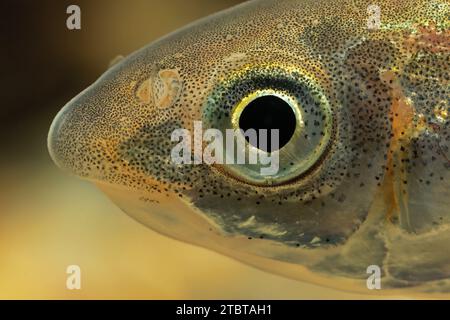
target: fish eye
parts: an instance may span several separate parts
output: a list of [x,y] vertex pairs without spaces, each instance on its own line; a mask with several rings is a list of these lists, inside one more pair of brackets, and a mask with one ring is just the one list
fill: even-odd
[[[274,152],[286,146],[293,136],[296,128],[300,127],[300,123],[301,119],[298,119],[298,113],[296,104],[291,98],[275,94],[277,93],[265,92],[264,91],[253,94],[237,107],[235,113],[235,117],[238,118],[238,127],[245,132],[252,128],[258,132],[262,129],[270,130],[277,129],[279,133],[279,137],[278,148],[272,149],[271,135],[268,135],[268,139],[267,144],[263,147],[259,139],[254,147],[267,152]],[[251,144],[254,143],[247,136],[246,141]]]
[[[334,128],[330,103],[320,86],[309,76],[295,69],[276,65],[263,65],[261,66],[247,66],[219,80],[207,98],[203,110],[203,119],[207,127],[221,130],[226,137],[225,131],[232,129],[241,134],[239,138],[245,141],[244,152],[248,161],[250,152],[261,152],[267,156],[274,156],[278,158],[277,170],[274,174],[268,175],[261,174],[261,169],[268,166],[267,163],[238,163],[236,156],[239,146],[231,150],[225,147],[223,151],[227,159],[231,158],[235,160],[224,164],[214,165],[219,171],[242,182],[263,187],[280,186],[301,178],[313,171],[326,155],[332,139]],[[257,132],[262,129],[266,129],[266,140],[261,140],[259,134],[257,140],[252,140],[246,132],[252,129]],[[276,137],[271,134],[272,129],[279,129]],[[278,144],[273,145],[272,141],[274,137],[278,139]]]

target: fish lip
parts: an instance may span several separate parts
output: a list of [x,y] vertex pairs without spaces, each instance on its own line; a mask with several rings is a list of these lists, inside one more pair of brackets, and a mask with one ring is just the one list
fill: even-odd
[[[54,118],[50,126],[49,131],[47,137],[47,147],[49,155],[52,160],[59,168],[72,174],[79,175],[79,173],[77,173],[61,159],[61,155],[58,149],[67,142],[61,138],[61,134],[68,122],[68,119],[73,113],[77,103],[80,99],[85,97],[86,93],[95,85],[95,83],[90,86],[81,92],[64,105]],[[73,139],[77,140],[77,138],[72,135]]]
[[60,162],[59,157],[56,150],[56,146],[59,141],[59,134],[64,123],[65,117],[64,117],[69,110],[69,106],[71,102],[69,102],[59,111],[53,120],[50,127],[47,138],[47,147],[50,157],[55,164],[62,169],[65,169],[64,165]]

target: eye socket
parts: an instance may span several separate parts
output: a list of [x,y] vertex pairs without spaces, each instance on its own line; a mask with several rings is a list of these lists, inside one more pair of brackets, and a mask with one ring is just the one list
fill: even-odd
[[[262,146],[259,140],[257,144],[253,146],[267,152],[273,152],[283,148],[291,139],[293,136],[297,126],[297,118],[292,106],[290,105],[290,101],[287,99],[274,94],[270,94],[264,95],[254,94],[256,97],[248,102],[244,101],[243,109],[238,117],[239,117],[239,128],[245,132],[250,129],[254,129],[257,131],[264,129],[270,130],[277,129],[279,130],[279,141],[278,149],[272,150],[272,146],[271,135],[268,135],[267,146]],[[246,136],[247,142],[252,143]]]
[[[264,153],[277,156],[279,160],[277,173],[269,176],[261,174],[261,168],[267,168],[267,164],[239,163],[235,161],[214,165],[218,170],[242,182],[260,186],[278,186],[307,175],[326,155],[334,130],[331,107],[326,96],[319,85],[310,77],[295,69],[276,65],[262,65],[254,66],[250,65],[234,72],[219,81],[205,101],[203,109],[203,119],[205,127],[219,129],[225,137],[228,129],[240,131],[239,139],[245,138],[246,144],[243,151],[246,155],[257,150]],[[255,144],[250,141],[245,134],[246,129],[280,129],[279,142],[279,147],[273,150],[260,148],[259,141]],[[223,153],[227,159],[235,157],[235,149],[230,156],[230,150],[224,146]],[[267,138],[272,135],[268,131]]]

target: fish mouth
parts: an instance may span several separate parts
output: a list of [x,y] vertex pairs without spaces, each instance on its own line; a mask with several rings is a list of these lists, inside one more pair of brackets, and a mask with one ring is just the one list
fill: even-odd
[[[54,118],[50,127],[47,139],[47,147],[51,158],[57,166],[64,170],[76,174],[73,171],[73,161],[70,161],[68,156],[71,151],[81,150],[83,146],[79,144],[79,139],[75,138],[79,135],[74,133],[81,131],[75,128],[71,120],[74,118],[74,108],[73,106],[76,102],[77,98],[81,96],[81,93],[79,95],[66,104],[58,113],[55,118]],[[68,143],[69,139],[71,143]]]
[[[159,186],[159,182],[152,177],[147,175],[132,164],[133,160],[124,156],[124,143],[133,137],[133,130],[127,121],[123,120],[127,115],[124,107],[114,103],[117,99],[114,93],[108,92],[109,87],[100,86],[93,84],[66,104],[58,113],[51,124],[47,139],[48,151],[53,162],[61,169],[70,174],[92,182],[110,185],[117,185],[124,188],[128,191],[139,189],[137,185],[155,187]],[[128,119],[134,119],[128,113]]]
[[58,167],[67,172],[74,175],[95,180],[101,180],[105,173],[105,169],[108,165],[108,154],[112,154],[112,142],[108,135],[112,134],[108,124],[107,109],[95,96],[94,90],[89,87],[66,104],[59,112],[54,119],[52,123],[48,134],[47,143],[48,150],[51,158]]

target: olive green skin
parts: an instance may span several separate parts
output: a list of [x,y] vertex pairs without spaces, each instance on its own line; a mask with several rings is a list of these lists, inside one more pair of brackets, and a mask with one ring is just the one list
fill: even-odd
[[[54,120],[49,135],[50,154],[58,166],[95,183],[128,214],[162,234],[219,252],[262,269],[289,277],[347,290],[366,290],[367,267],[373,265],[381,267],[383,294],[420,292],[445,294],[450,291],[450,246],[449,101],[449,4],[445,1],[378,1],[381,11],[381,25],[374,29],[369,22],[371,1],[297,1],[263,0],[248,2],[194,23],[149,45],[116,64],[91,86],[67,104]],[[171,159],[171,132],[179,128],[192,129],[194,121],[202,121],[205,128],[232,129],[233,110],[243,98],[255,91],[268,89],[288,92],[297,99],[308,122],[293,139],[294,148],[280,150],[280,165],[286,169],[267,184],[251,183],[244,167],[223,165],[174,165]],[[323,97],[322,103],[314,103],[316,95]],[[301,141],[309,143],[310,148],[299,147]]]

